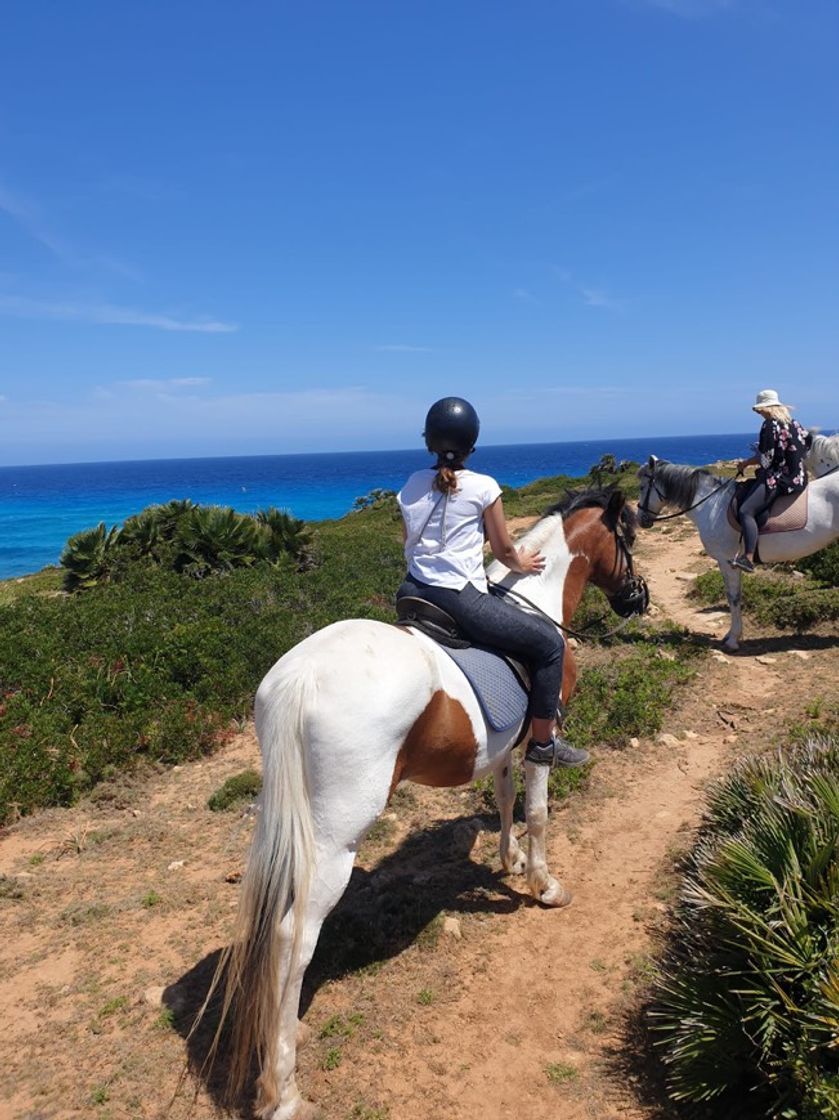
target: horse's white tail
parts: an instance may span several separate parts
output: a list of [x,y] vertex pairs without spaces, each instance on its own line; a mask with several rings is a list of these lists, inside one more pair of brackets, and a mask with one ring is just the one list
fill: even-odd
[[[314,839],[303,752],[307,701],[315,689],[312,664],[297,657],[265,678],[256,696],[255,718],[263,759],[263,783],[258,820],[243,881],[234,942],[229,951],[221,1022],[233,1008],[227,1096],[236,1100],[242,1092],[255,1054],[260,1071],[257,1111],[276,1103],[278,1092],[274,1055],[279,1025],[279,1017],[288,982],[296,973],[313,864]],[[290,949],[285,952],[290,932]]]

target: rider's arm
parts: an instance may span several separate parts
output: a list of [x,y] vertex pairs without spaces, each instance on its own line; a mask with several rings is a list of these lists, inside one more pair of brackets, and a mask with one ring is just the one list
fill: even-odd
[[516,548],[509,535],[504,516],[502,500],[499,496],[484,512],[484,522],[486,533],[495,559],[517,574],[528,574],[542,572],[546,562],[540,553]]

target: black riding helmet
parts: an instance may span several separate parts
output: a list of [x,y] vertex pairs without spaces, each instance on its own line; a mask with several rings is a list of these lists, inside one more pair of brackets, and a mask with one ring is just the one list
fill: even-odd
[[472,452],[478,437],[480,424],[476,411],[468,401],[457,397],[446,397],[435,402],[428,411],[425,423],[424,436],[428,450],[436,455],[452,459],[465,456]]

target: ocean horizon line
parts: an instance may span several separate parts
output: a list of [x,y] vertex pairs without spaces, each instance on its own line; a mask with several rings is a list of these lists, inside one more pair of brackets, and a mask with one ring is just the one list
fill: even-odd
[[[397,490],[411,473],[434,462],[424,446],[398,450],[275,453],[270,455],[210,456],[8,466],[0,467],[0,579],[30,574],[57,562],[69,537],[102,523],[118,526],[148,506],[186,499],[202,505],[229,506],[244,514],[275,506],[288,511],[292,516],[314,523],[343,517],[375,490]],[[517,488],[545,477],[581,478],[607,454],[620,461],[645,462],[650,454],[673,462],[703,466],[751,454],[756,432],[677,436],[653,436],[557,441],[520,444],[479,444],[469,463],[475,470],[494,476],[501,485]]]
[[[224,460],[262,460],[270,458],[289,459],[328,456],[400,455],[424,451],[422,445],[411,447],[359,448],[353,449],[286,452],[267,452],[240,454],[135,457],[123,459],[58,460],[50,462],[28,463],[0,463],[0,470],[33,470],[60,467],[93,467],[158,463],[206,462]],[[597,436],[571,440],[536,440],[490,443],[481,441],[477,448],[496,451],[507,448],[565,446],[601,445],[611,440],[625,444],[645,441],[736,438],[752,435],[747,432],[701,432],[685,434],[660,433],[637,436]]]

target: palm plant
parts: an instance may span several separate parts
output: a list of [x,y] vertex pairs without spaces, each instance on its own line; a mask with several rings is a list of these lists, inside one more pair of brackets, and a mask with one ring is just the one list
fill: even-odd
[[254,516],[256,522],[263,529],[262,538],[265,558],[275,564],[285,555],[290,556],[296,563],[298,570],[305,570],[313,565],[313,545],[311,532],[304,521],[293,517],[286,511],[271,507],[258,511]]
[[109,581],[113,571],[116,555],[120,542],[120,531],[115,525],[108,530],[103,522],[94,528],[77,533],[69,538],[61,555],[60,564],[65,570],[64,577],[64,586],[67,591],[88,589],[100,583]]
[[669,1092],[676,1101],[716,1102],[738,1116],[782,1117],[786,1120],[839,1120],[839,743],[812,743],[776,760],[746,760],[712,792],[708,820],[685,877],[673,948],[659,981],[652,1023],[668,1073]]
[[177,551],[175,562],[176,569],[199,578],[216,571],[228,571],[234,568],[253,564],[260,556],[261,544],[256,524],[252,518],[238,514],[231,507],[196,506],[186,512],[179,522],[176,540]]

